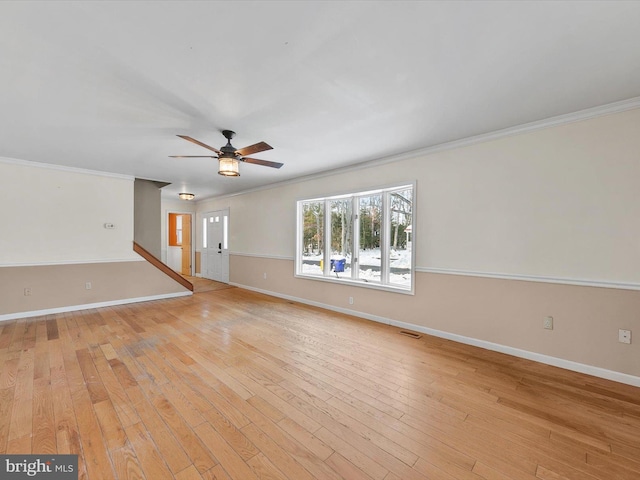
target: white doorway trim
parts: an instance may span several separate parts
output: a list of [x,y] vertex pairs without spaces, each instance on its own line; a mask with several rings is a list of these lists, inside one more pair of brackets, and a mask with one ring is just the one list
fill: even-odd
[[202,246],[200,253],[200,275],[205,278],[224,283],[229,283],[229,246],[230,210],[227,208],[203,213],[200,219],[202,235],[199,241]]

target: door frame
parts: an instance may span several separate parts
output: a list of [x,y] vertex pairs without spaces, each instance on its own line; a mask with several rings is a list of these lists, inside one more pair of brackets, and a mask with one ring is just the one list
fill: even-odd
[[[198,213],[198,223],[199,223],[217,213],[227,217],[227,227],[226,232],[227,242],[226,255],[222,255],[226,262],[224,269],[226,276],[226,280],[221,280],[211,279],[213,280],[228,284],[230,280],[230,261],[229,257],[230,247],[230,225],[231,221],[230,212],[230,207],[224,208]],[[201,255],[200,267],[201,269],[199,276],[206,278],[203,267],[203,257],[205,253],[204,251],[203,242],[204,229],[200,225],[200,235],[197,241]],[[224,236],[224,229],[223,234]]]
[[195,276],[195,254],[196,244],[195,246],[196,238],[196,226],[195,224],[197,216],[194,212],[188,211],[179,211],[168,209],[165,212],[165,243],[164,247],[167,254],[164,264],[168,265],[169,241],[169,224],[170,226],[169,218],[170,214],[181,215],[189,215],[191,218],[191,245],[190,249],[191,269],[191,276]]

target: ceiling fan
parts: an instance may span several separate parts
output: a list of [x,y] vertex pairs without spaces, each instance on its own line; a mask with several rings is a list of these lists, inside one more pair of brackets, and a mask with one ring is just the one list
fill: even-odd
[[273,147],[264,142],[260,142],[240,149],[237,149],[231,145],[231,139],[235,136],[235,132],[228,130],[223,130],[222,133],[227,140],[227,144],[219,149],[214,148],[188,136],[180,135],[176,135],[179,137],[203,147],[216,153],[218,156],[169,156],[172,158],[217,158],[219,161],[219,169],[218,174],[226,176],[239,176],[239,162],[250,163],[275,168],[279,168],[284,165],[281,163],[252,158],[244,156],[272,149]]

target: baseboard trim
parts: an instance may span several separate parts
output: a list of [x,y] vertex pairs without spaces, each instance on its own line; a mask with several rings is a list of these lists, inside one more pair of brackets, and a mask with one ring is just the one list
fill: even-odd
[[90,309],[113,306],[157,300],[168,299],[172,298],[193,295],[191,291],[180,292],[142,297],[131,298],[87,304],[59,307],[34,311],[20,312],[0,315],[0,322],[5,321],[23,318],[28,318],[52,314],[62,313]]
[[437,337],[498,352],[581,373],[633,386],[640,387],[640,377],[572,361],[478,339],[473,338],[396,320],[317,302],[306,299],[270,291],[236,283],[230,281],[230,285],[268,295],[317,307],[397,327],[411,330]]
[[640,377],[635,376],[598,367],[533,352],[499,344],[451,333],[399,321],[391,320],[389,324],[397,327],[409,329],[437,337],[502,353],[577,372],[634,386],[640,387]]

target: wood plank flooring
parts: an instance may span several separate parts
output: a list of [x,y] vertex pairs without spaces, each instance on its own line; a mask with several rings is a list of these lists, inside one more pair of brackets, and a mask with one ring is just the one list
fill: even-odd
[[0,327],[0,453],[78,453],[80,479],[108,479],[309,480],[316,479],[377,480],[534,480],[640,479],[640,389],[611,382],[432,337],[410,338],[394,328],[238,289],[201,285],[194,296],[5,322]]

